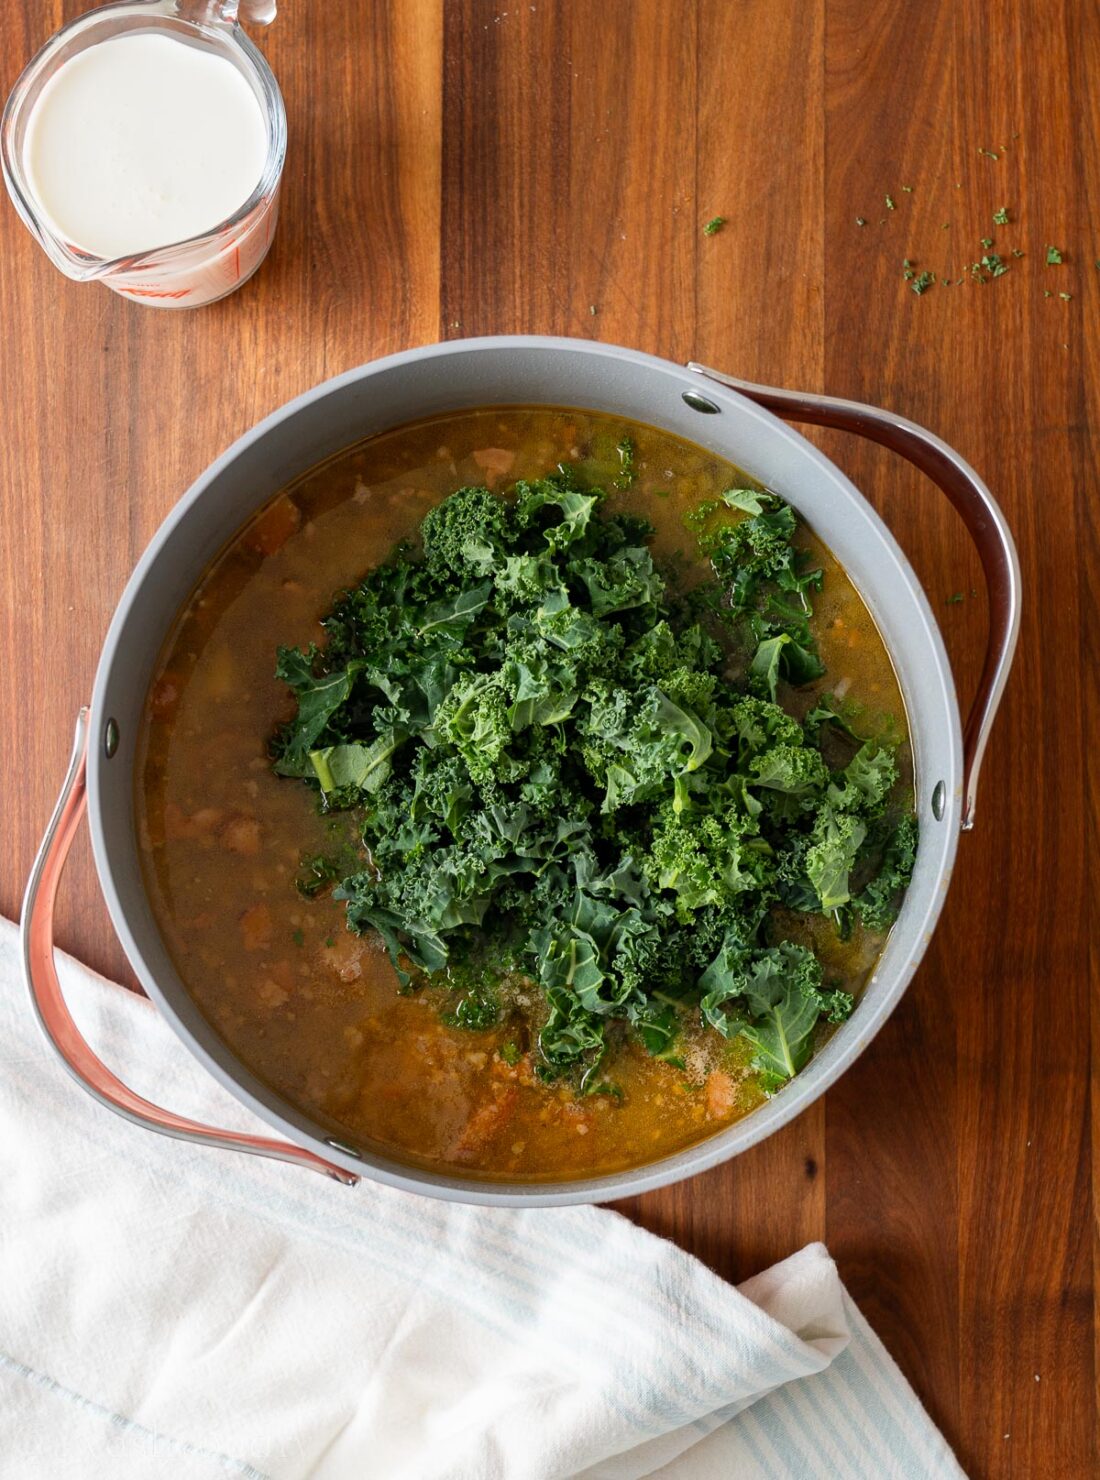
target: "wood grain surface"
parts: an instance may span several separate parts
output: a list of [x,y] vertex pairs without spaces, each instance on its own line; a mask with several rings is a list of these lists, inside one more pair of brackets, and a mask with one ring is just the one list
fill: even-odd
[[[943,920],[908,996],[870,1049],[830,1095],[761,1147],[690,1183],[635,1200],[623,1211],[737,1279],[813,1239],[825,1239],[849,1287],[972,1475],[1088,1477],[1098,1473],[1095,1348],[1097,1134],[1090,1139],[1090,1039],[1100,1047],[1100,1012],[1089,1010],[1098,797],[1089,747],[1098,731],[1097,472],[1100,456],[1100,11],[1093,0],[632,0],[289,0],[263,43],[285,93],[291,135],[280,228],[268,264],[236,297],[193,314],[157,312],[58,276],[4,201],[0,216],[0,550],[3,621],[0,909],[13,915],[115,602],[142,547],[192,478],[255,420],[320,379],[387,352],[441,338],[514,331],[580,335],[722,366],[742,376],[876,401],[935,428],[980,469],[1007,511],[1019,541],[1027,601],[1020,657],[985,771],[976,832],[964,839]],[[964,697],[976,682],[986,621],[977,563],[958,519],[927,483],[880,449],[815,435],[885,515],[911,557],[940,619]],[[60,940],[99,969],[128,980],[81,841],[62,893]],[[25,58],[81,4],[12,0],[0,9],[0,79],[6,92]],[[963,281],[916,296],[902,277],[902,259]],[[981,287],[967,277],[991,237],[1011,271]],[[718,213],[729,223],[711,238],[700,227]]]

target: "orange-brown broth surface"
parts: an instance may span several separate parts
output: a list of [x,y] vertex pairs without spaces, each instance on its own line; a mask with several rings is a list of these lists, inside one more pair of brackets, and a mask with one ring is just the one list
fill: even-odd
[[[742,1048],[700,1028],[686,1045],[685,1069],[658,1061],[629,1045],[620,1048],[610,1069],[623,1096],[577,1098],[570,1088],[539,1083],[526,1056],[511,1065],[499,1050],[516,1038],[513,1024],[478,1033],[443,1024],[431,991],[404,997],[379,940],[346,932],[342,907],[330,898],[303,899],[295,886],[302,855],[329,850],[349,836],[348,817],[321,817],[306,786],[274,776],[265,753],[268,737],[294,706],[273,673],[276,647],[321,640],[319,622],[337,589],[354,583],[416,530],[426,511],[459,485],[541,477],[560,461],[576,461],[591,479],[608,487],[620,467],[615,447],[626,431],[635,439],[638,478],[631,489],[611,495],[610,508],[643,513],[657,528],[653,549],[657,559],[693,548],[682,518],[702,501],[747,480],[730,464],[656,429],[575,411],[512,408],[463,413],[416,424],[368,441],[315,469],[266,508],[223,552],[177,620],[152,685],[136,775],[140,843],[151,904],[184,984],[233,1052],[264,1081],[338,1137],[415,1164],[515,1180],[590,1176],[649,1162],[709,1135],[752,1110],[764,1098]],[[815,600],[815,628],[827,673],[819,687],[856,695],[869,711],[893,714],[904,733],[904,708],[889,658],[865,606],[829,552],[805,529],[799,536],[825,570],[824,592]],[[824,929],[812,941],[833,974],[858,993],[883,943],[859,931],[842,947]],[[801,713],[813,699],[812,687],[786,698]]]

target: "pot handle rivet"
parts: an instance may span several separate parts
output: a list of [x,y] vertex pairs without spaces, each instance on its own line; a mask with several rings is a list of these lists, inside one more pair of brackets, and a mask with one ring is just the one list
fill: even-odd
[[120,737],[118,724],[114,718],[109,718],[106,722],[104,733],[104,753],[107,759],[111,759],[117,753]]
[[931,798],[931,808],[934,818],[938,821],[942,821],[945,813],[946,805],[946,786],[943,779],[936,783]]
[[719,406],[694,390],[687,390],[682,393],[682,400],[692,409],[703,414],[718,414],[720,410]]
[[348,1156],[361,1160],[363,1159],[363,1153],[355,1147],[331,1137],[325,1137],[325,1143],[334,1150]]

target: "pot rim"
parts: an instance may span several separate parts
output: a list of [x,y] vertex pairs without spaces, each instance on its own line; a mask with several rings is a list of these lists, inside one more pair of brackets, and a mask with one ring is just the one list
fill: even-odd
[[[279,407],[241,435],[201,473],[166,516],[137,563],[114,611],[98,664],[91,702],[88,777],[89,818],[96,869],[112,923],[142,986],[192,1054],[246,1107],[299,1146],[306,1140],[324,1156],[361,1175],[405,1191],[470,1203],[516,1207],[561,1206],[631,1196],[693,1176],[732,1158],[791,1122],[841,1076],[863,1051],[901,999],[923,955],[943,906],[958,843],[963,746],[958,702],[942,637],[925,594],[889,527],[837,466],[796,430],[737,392],[699,377],[674,362],[633,349],[583,339],[526,335],[485,337],[433,343],[371,361],[323,381]],[[447,1175],[366,1150],[352,1155],[319,1129],[309,1133],[283,1112],[296,1108],[262,1084],[226,1045],[224,1050],[236,1069],[232,1074],[196,1036],[149,965],[131,927],[120,881],[103,823],[104,751],[99,742],[107,716],[106,703],[120,642],[136,596],[182,522],[224,471],[276,428],[318,402],[356,384],[418,362],[496,353],[507,350],[577,353],[663,372],[742,419],[759,422],[852,499],[905,583],[922,619],[920,638],[934,664],[938,697],[947,724],[946,813],[936,821],[937,887],[930,890],[919,921],[912,915],[919,902],[910,895],[903,906],[911,942],[904,954],[890,961],[890,985],[872,1001],[866,1000],[881,971],[879,960],[852,1017],[777,1096],[737,1122],[686,1148],[638,1167],[565,1182],[512,1182]],[[927,797],[918,792],[923,848]],[[240,1081],[245,1077],[278,1104],[272,1104]],[[558,396],[544,404],[563,404]],[[818,529],[828,545],[828,530]],[[527,396],[520,404],[538,404]]]

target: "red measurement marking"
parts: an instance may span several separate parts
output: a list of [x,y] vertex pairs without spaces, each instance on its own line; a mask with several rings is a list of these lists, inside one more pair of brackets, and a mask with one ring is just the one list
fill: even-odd
[[176,290],[161,290],[123,287],[118,291],[134,296],[140,296],[152,298],[163,298],[180,299],[190,294],[192,290],[188,288]]

